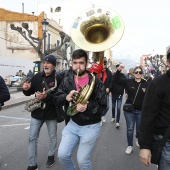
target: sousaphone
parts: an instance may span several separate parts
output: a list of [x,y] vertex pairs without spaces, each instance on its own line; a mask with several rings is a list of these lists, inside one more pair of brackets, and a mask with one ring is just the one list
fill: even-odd
[[[84,51],[94,52],[96,57],[98,58],[99,64],[100,65],[95,64],[91,66],[94,68],[89,71],[94,72],[95,68],[99,73],[102,70],[103,66],[104,50],[106,50],[112,47],[118,43],[122,37],[125,29],[123,20],[117,12],[110,9],[98,7],[94,7],[85,11],[82,13],[75,19],[71,28],[71,37],[74,43],[80,48],[86,50]],[[71,116],[75,115],[78,111],[77,112],[76,107],[77,103],[86,103],[88,100],[94,88],[95,77],[91,72],[92,76],[92,82],[90,87],[88,83],[83,89],[80,90],[79,94],[76,93],[73,101],[69,107],[67,111],[67,114]]]
[[87,51],[94,52],[98,52],[103,51],[112,47],[118,43],[122,37],[125,29],[123,20],[117,12],[110,9],[103,8],[99,7],[95,7],[90,9],[89,9],[79,15],[74,21],[71,30],[71,37],[73,41],[78,47]]

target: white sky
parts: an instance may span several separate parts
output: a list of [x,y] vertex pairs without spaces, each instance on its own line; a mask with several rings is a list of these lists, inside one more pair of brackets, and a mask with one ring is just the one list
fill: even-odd
[[[13,11],[22,12],[22,3],[24,3],[24,13],[30,13],[35,12],[37,15],[37,6],[39,2],[56,3],[59,1],[63,1],[63,9],[65,12],[64,19],[64,23],[63,23],[65,30],[69,30],[74,19],[79,14],[93,5],[97,6],[101,6],[109,8],[114,10],[118,12],[124,21],[125,27],[125,31],[123,36],[121,40],[112,48],[113,54],[113,59],[126,58],[132,59],[139,62],[139,58],[144,54],[153,54],[153,49],[155,53],[165,53],[166,47],[170,45],[170,16],[169,12],[170,0],[0,0],[0,7]],[[69,35],[69,31],[67,32]]]

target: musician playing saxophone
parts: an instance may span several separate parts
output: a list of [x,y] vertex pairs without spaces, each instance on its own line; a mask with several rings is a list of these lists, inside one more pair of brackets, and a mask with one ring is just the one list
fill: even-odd
[[[101,117],[103,112],[106,108],[106,92],[103,84],[100,79],[95,77],[94,87],[92,92],[88,100],[84,103],[77,103],[76,108],[77,113],[71,116],[70,114],[70,120],[63,130],[61,142],[58,151],[58,157],[60,162],[65,170],[71,169],[69,170],[76,170],[75,165],[71,157],[74,149],[79,142],[77,157],[77,161],[80,170],[84,169],[91,170],[91,163],[90,159],[94,145],[100,133],[100,127]],[[92,85],[93,75],[87,71],[87,64],[88,58],[87,54],[84,50],[78,49],[73,52],[72,57],[72,70],[74,74],[72,74],[64,79],[61,84],[57,92],[55,102],[59,102],[62,105],[68,104],[72,105],[74,99],[75,93],[80,92],[84,86],[88,84]]]
[[[44,58],[43,65],[43,72],[40,72],[33,76],[30,82],[25,82],[23,85],[23,93],[27,96],[31,96],[29,95],[35,94],[35,97],[39,99],[38,100],[42,101],[42,104],[45,104],[46,107],[42,109],[43,108],[37,108],[33,111],[31,113],[30,131],[29,136],[29,144],[28,148],[29,154],[29,165],[27,170],[34,170],[38,169],[37,160],[37,143],[41,127],[42,127],[43,123],[46,123],[50,141],[49,146],[48,159],[46,165],[47,167],[51,167],[54,163],[56,150],[57,140],[57,129],[56,112],[56,108],[54,104],[52,103],[44,103],[45,99],[49,98],[46,96],[53,96],[54,94],[57,90],[57,88],[52,88],[59,85],[60,81],[61,81],[59,76],[57,75],[56,77],[56,69],[55,71],[56,63],[56,59],[53,55],[49,55]],[[50,89],[54,89],[48,94],[45,92]]]

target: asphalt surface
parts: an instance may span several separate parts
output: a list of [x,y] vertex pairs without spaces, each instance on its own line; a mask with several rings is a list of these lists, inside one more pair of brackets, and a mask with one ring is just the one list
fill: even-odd
[[[0,113],[0,170],[26,170],[28,165],[28,140],[30,117],[30,113],[24,110],[24,105],[23,103],[27,101],[28,97],[26,97],[20,92],[12,92],[11,95],[11,99],[7,102],[6,102],[4,107]],[[111,123],[111,106],[106,116],[107,120],[101,128],[101,133],[99,138],[94,148],[92,156],[92,169],[95,170],[157,170],[157,167],[155,165],[151,165],[149,168],[140,163],[139,156],[139,148],[135,144],[135,138],[134,141],[134,149],[131,155],[126,155],[125,150],[127,146],[126,137],[126,126],[124,116],[122,112],[121,116],[120,125],[120,129],[115,129],[115,123]],[[50,169],[45,167],[47,157],[49,140],[46,125],[43,125],[40,134],[38,144],[38,162],[39,170],[44,170]],[[58,131],[57,133],[58,139],[57,149],[61,139],[61,134],[65,124],[61,122],[58,126]],[[51,167],[50,170],[63,170],[57,158],[53,167]],[[76,163],[76,149],[73,154],[73,159]],[[35,97],[33,96],[29,97],[31,98]]]

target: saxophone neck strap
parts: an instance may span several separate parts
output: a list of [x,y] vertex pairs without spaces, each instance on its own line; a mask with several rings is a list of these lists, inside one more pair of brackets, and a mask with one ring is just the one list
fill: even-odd
[[52,92],[57,86],[57,73],[55,73],[55,83],[54,87],[49,88],[49,85],[48,87],[46,80],[45,82],[45,77],[43,78],[43,82],[46,90],[49,91],[50,91],[51,88]]

